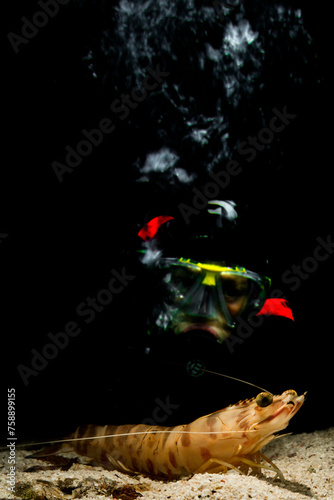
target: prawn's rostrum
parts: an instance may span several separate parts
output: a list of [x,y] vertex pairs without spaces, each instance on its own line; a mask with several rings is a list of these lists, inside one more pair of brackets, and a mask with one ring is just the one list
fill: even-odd
[[292,390],[288,390],[277,396],[262,391],[257,397],[237,403],[228,407],[197,419],[189,424],[172,427],[149,426],[141,424],[115,426],[111,425],[101,426],[91,425],[78,427],[75,432],[60,444],[35,454],[34,457],[41,457],[56,453],[75,451],[79,454],[92,458],[95,462],[110,470],[115,469],[129,473],[139,473],[165,479],[173,479],[190,474],[208,472],[226,472],[229,468],[245,474],[251,469],[255,474],[266,468],[273,471],[283,479],[281,471],[266,457],[260,451],[266,444],[275,439],[278,432],[286,428],[290,420],[302,406],[306,394],[299,396]]

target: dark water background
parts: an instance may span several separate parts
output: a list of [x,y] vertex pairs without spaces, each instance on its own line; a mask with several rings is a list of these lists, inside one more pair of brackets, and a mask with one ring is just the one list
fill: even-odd
[[[3,336],[4,401],[7,387],[16,387],[18,436],[25,440],[62,436],[81,422],[126,423],[151,418],[158,401],[169,399],[175,406],[165,424],[191,419],[259,392],[212,376],[189,378],[182,369],[158,360],[185,362],[187,348],[178,344],[161,348],[151,365],[142,351],[145,346],[145,320],[155,289],[136,264],[137,231],[149,218],[166,213],[180,218],[179,203],[192,204],[194,186],[200,190],[230,159],[238,159],[244,170],[218,196],[246,206],[254,229],[245,252],[256,253],[256,242],[262,241],[271,260],[273,284],[287,295],[295,315],[295,326],[285,321],[269,324],[266,333],[253,334],[234,354],[223,360],[219,370],[252,381],[276,393],[294,387],[298,392],[309,391],[309,398],[292,429],[296,432],[325,428],[334,423],[329,411],[332,379],[332,255],[304,278],[295,291],[281,281],[283,273],[312,256],[319,237],[325,240],[332,234],[332,161],[331,98],[328,75],[331,64],[330,18],[326,6],[292,1],[219,2],[219,16],[212,2],[180,1],[73,1],[59,7],[59,12],[15,53],[7,38],[4,102],[6,108],[1,189],[2,236],[0,247]],[[111,118],[117,126],[60,184],[51,165],[55,161],[64,163],[67,145],[74,147],[83,139],[82,130],[95,128],[103,118]],[[81,332],[25,386],[16,368],[20,364],[30,367],[31,349],[41,350],[48,341],[47,334],[61,332],[69,321],[78,322]],[[75,310],[87,296],[94,296],[110,281],[110,270],[123,268],[136,279],[87,325]],[[276,108],[297,116],[250,162],[237,152],[239,144],[268,125]],[[170,73],[124,120],[110,110],[111,103],[143,82],[146,66]],[[21,33],[23,16],[31,20],[40,7],[34,2],[15,2],[7,15],[5,32]]]

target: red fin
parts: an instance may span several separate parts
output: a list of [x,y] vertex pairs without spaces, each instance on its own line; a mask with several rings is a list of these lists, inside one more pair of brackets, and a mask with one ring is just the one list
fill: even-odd
[[293,314],[288,302],[286,299],[277,298],[275,299],[267,299],[264,304],[261,310],[256,314],[258,315],[279,316],[288,318],[294,321]]
[[174,219],[173,217],[169,216],[159,216],[152,219],[147,223],[143,226],[143,228],[138,232],[138,236],[144,240],[145,241],[151,240],[156,234],[161,225],[170,220]]

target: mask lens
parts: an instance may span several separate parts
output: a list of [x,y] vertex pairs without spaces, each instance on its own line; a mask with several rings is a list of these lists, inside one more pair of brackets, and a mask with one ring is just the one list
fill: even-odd
[[226,303],[233,303],[242,299],[248,296],[249,290],[249,280],[246,278],[237,276],[233,276],[226,274],[228,275],[220,275],[220,279],[223,292],[225,299]]
[[243,312],[247,305],[249,297],[249,293],[251,286],[249,279],[242,276],[235,275],[231,275],[227,273],[222,273],[219,277],[222,292],[226,306],[231,316],[231,317],[235,317]]
[[200,275],[200,269],[195,269],[184,266],[178,266],[176,265],[171,268],[170,272],[165,280],[167,284],[168,283],[170,291],[171,291],[175,299],[179,302],[183,300],[184,298],[194,286]]

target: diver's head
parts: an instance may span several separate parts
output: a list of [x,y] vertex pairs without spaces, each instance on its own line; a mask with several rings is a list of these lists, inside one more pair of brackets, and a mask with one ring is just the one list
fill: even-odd
[[155,331],[173,332],[178,335],[200,330],[212,334],[220,343],[224,341],[234,328],[239,317],[247,318],[249,314],[261,308],[266,298],[271,281],[262,274],[265,264],[261,251],[255,249],[255,241],[247,241],[248,235],[237,221],[238,216],[235,203],[228,201],[217,201],[211,201],[208,209],[202,212],[191,225],[182,225],[176,218],[165,216],[155,218],[140,231],[139,235],[144,241],[144,247],[142,261],[156,276],[156,302],[153,308],[149,329]]

